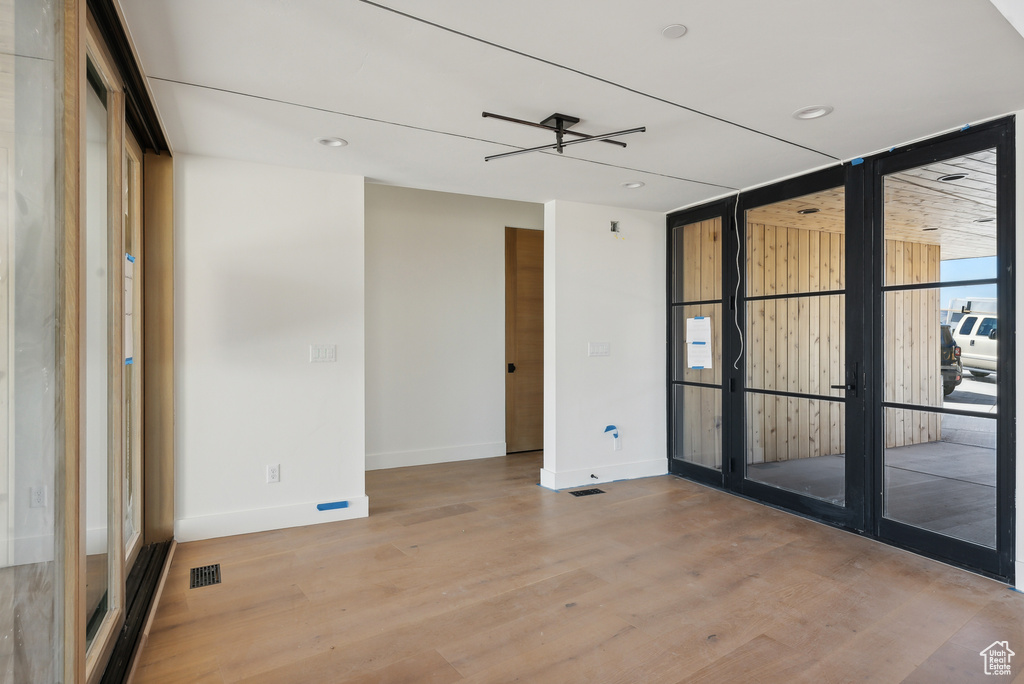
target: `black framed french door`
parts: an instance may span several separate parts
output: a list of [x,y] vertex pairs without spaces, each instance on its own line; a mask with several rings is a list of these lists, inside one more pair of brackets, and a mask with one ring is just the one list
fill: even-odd
[[729,415],[742,416],[742,447],[735,450],[727,474],[732,488],[746,495],[846,527],[862,529],[867,516],[864,484],[866,480],[867,389],[861,375],[865,368],[861,299],[855,294],[864,288],[862,218],[858,193],[847,190],[860,179],[857,167],[840,166],[743,195],[736,213],[741,238],[737,322],[735,330],[742,347],[737,382],[743,390],[729,394]]
[[[859,247],[848,250],[847,229],[849,168],[837,167],[802,178],[669,217],[669,224],[669,379],[670,471],[840,525],[861,528],[864,524],[864,460],[846,458],[847,442],[861,455],[867,414],[855,374],[863,342],[858,326],[847,326],[853,301],[846,296],[847,281],[861,287],[862,278],[846,264],[860,259]],[[855,206],[851,211],[858,220],[863,213]]]
[[[997,577],[1012,580],[1014,447],[1013,121],[1003,120],[776,184],[669,217],[669,471]],[[962,345],[948,342],[962,331]]]
[[1000,578],[1011,578],[1014,525],[1015,430],[1014,209],[1014,121],[1004,120],[872,160],[867,170],[871,175],[875,254],[870,298],[873,310],[873,384],[879,388],[871,407],[877,427],[873,434],[873,532],[881,538]]

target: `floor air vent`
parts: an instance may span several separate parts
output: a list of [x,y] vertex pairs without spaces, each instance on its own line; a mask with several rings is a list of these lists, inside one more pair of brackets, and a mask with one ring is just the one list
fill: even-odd
[[591,488],[593,489],[579,490],[569,492],[574,496],[579,497],[605,493],[603,490],[596,488]]
[[221,573],[219,563],[190,569],[190,576],[191,579],[190,584],[192,589],[221,583]]

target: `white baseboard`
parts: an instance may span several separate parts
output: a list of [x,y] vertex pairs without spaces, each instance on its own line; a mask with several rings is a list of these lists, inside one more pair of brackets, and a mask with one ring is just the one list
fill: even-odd
[[54,560],[54,538],[52,534],[31,537],[20,537],[12,540],[11,549],[12,556],[8,564],[12,566],[48,562]]
[[455,446],[431,449],[373,454],[366,454],[366,470],[374,470],[481,459],[506,455],[506,442],[501,442]]
[[1020,591],[1024,592],[1024,560],[1015,562],[1015,568],[1014,587]]
[[230,512],[175,520],[174,527],[175,540],[185,542],[330,522],[368,517],[368,496],[347,498],[347,507],[319,511],[316,505],[327,502],[311,502],[278,507]]
[[540,473],[541,485],[547,488],[557,490],[615,481],[657,476],[667,474],[667,459],[663,459],[603,466],[595,466],[581,470],[555,472],[542,468]]

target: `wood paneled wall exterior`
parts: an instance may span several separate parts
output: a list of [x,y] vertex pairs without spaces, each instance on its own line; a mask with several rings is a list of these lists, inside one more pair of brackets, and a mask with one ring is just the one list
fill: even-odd
[[[843,390],[830,388],[845,383],[845,294],[821,294],[845,289],[845,235],[836,232],[750,223],[747,227],[747,296],[802,295],[747,303],[747,388],[843,398]],[[747,457],[750,464],[845,453],[845,405],[842,401],[778,396],[749,392],[747,402]],[[939,354],[939,290],[915,290],[907,293],[886,293],[886,399],[890,401],[937,406],[942,402]],[[938,281],[940,246],[889,240],[886,244],[887,285]],[[900,419],[886,428],[886,446],[893,447],[934,441],[940,437],[939,416],[899,411]]]
[[[883,360],[885,382],[884,397],[890,402],[942,407],[943,398],[940,365],[940,290],[936,288],[885,292]],[[940,246],[891,240],[885,240],[885,281],[887,285],[899,285],[940,281]],[[885,424],[885,447],[896,447],[935,441],[941,437],[941,415],[934,413],[907,410],[887,409]]]
[[[829,388],[845,381],[845,294],[821,294],[845,289],[845,234],[834,232],[751,223],[747,227],[747,296],[805,295],[747,303],[747,388],[751,388],[843,398],[843,391]],[[748,393],[747,418],[747,462],[760,463],[845,453],[845,406],[842,402]]]
[[[677,381],[715,385],[720,388],[722,380],[722,347],[721,342],[722,320],[722,252],[721,217],[682,226],[675,229],[674,247],[677,251],[677,268],[673,282],[673,303],[684,304],[673,308],[673,338],[676,342],[673,379]],[[721,389],[688,385],[674,387],[674,404],[683,410],[677,410],[675,456],[685,461],[718,469],[721,463],[722,423]],[[713,363],[711,369],[688,369],[686,363],[685,334],[685,319],[699,316],[710,317],[712,326]],[[705,302],[700,304],[687,304],[691,302]]]

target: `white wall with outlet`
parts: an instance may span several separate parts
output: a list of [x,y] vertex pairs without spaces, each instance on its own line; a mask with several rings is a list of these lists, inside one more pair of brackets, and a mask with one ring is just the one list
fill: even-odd
[[506,226],[533,229],[543,229],[543,205],[369,184],[365,186],[366,209],[366,415],[367,469],[376,469],[499,456],[505,454],[505,414],[504,263]]
[[[363,178],[180,154],[175,156],[175,274],[176,370],[175,537],[183,541],[366,516],[368,509],[364,486],[364,307]],[[336,361],[311,363],[312,346],[335,347]],[[316,505],[347,500],[349,507],[319,512]],[[279,482],[267,483],[269,466],[276,468]]]
[[[558,201],[545,204],[545,406],[544,463],[540,484],[555,489],[667,473],[665,387],[666,358],[665,339],[666,254],[665,217],[660,213]],[[611,231],[611,221],[618,221],[618,233]]]

